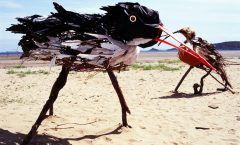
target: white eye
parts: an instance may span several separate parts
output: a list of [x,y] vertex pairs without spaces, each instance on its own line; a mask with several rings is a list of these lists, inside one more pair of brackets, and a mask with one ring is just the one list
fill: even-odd
[[132,23],[136,22],[137,18],[135,17],[137,16],[131,15],[129,19],[131,23],[132,21]]

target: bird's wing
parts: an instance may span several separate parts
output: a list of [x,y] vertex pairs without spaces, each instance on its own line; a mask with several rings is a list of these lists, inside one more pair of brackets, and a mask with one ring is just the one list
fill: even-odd
[[[35,58],[42,60],[46,60],[50,61],[53,57],[57,59],[56,63],[63,61],[63,58],[70,57],[75,57],[77,62],[78,61],[81,63],[87,63],[96,65],[100,66],[104,66],[107,61],[109,64],[109,59],[116,58],[120,58],[124,61],[130,58],[124,58],[126,53],[128,52],[129,46],[118,40],[115,40],[107,34],[107,30],[103,26],[102,17],[104,16],[97,14],[81,14],[65,10],[60,4],[54,3],[55,8],[57,12],[53,13],[48,17],[44,17],[37,15],[21,18],[17,18],[19,23],[12,26],[6,29],[14,33],[18,33],[23,34],[22,38],[19,43],[23,50],[23,56]],[[115,61],[111,61],[113,65],[117,65],[122,62]]]
[[223,57],[216,49],[214,45],[199,37],[196,37],[192,42],[194,47],[196,48],[197,53],[207,60],[210,64],[216,68],[217,72],[221,77],[224,82],[229,86],[232,87],[232,85],[231,85],[225,69],[225,61]]
[[19,24],[15,24],[8,28],[7,27],[7,31],[12,31],[10,32],[24,34],[21,39],[19,43],[23,50],[26,54],[33,50],[38,50],[40,49],[46,51],[48,50],[46,49],[53,50],[61,49],[60,53],[64,53],[68,54],[75,55],[79,53],[83,53],[89,49],[91,49],[88,45],[84,46],[83,44],[81,47],[81,41],[87,41],[92,39],[96,39],[95,37],[88,35],[84,34],[85,32],[94,33],[100,33],[100,34],[104,33],[104,29],[101,26],[101,22],[99,22],[102,16],[95,14],[89,15],[91,14],[81,14],[65,10],[63,7],[56,3],[54,3],[55,9],[58,11],[55,13],[51,13],[51,15],[47,17],[44,17],[37,15],[30,16],[22,18],[17,18]]
[[102,35],[106,33],[102,26],[100,20],[102,16],[97,14],[81,14],[65,10],[60,4],[54,3],[55,9],[58,11],[55,13],[51,13],[51,15],[47,17],[44,17],[37,15],[30,16],[22,18],[17,18],[19,24],[13,25],[6,30],[16,33],[24,34],[21,39],[19,43],[23,50],[24,56],[28,56],[33,57],[44,60],[51,60],[52,57],[56,56],[60,59],[67,57],[76,56],[85,60],[86,61],[87,59],[92,60],[99,57],[103,60],[106,60],[111,57],[118,55],[118,51],[120,51],[122,43],[113,41],[111,42],[109,37]]

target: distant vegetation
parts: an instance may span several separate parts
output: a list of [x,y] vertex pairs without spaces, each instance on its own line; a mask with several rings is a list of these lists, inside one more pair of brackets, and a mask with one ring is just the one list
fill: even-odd
[[158,61],[158,63],[162,63],[171,64],[175,64],[182,63],[181,60],[177,59],[175,60],[162,60]]
[[7,71],[7,74],[15,74],[20,77],[26,77],[26,75],[30,75],[41,74],[45,74],[43,75],[50,74],[48,72],[43,70],[33,71],[29,70],[25,71],[18,71],[11,69]]
[[131,68],[135,70],[153,70],[168,71],[173,71],[180,70],[182,66],[176,65],[181,62],[179,61],[181,60],[162,60],[160,61],[156,62],[158,63],[137,63],[132,65]]
[[25,66],[21,65],[15,65],[17,66],[13,66],[12,68],[17,68],[15,69],[23,68],[27,68]]

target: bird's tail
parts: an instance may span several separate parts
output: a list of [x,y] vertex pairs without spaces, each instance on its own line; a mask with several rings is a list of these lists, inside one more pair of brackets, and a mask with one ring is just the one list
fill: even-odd
[[199,40],[202,46],[203,44],[206,45],[201,47],[201,48],[205,48],[205,50],[203,50],[199,53],[205,53],[204,57],[208,57],[205,59],[208,60],[209,63],[216,68],[217,72],[221,77],[221,78],[225,84],[225,86],[230,86],[228,87],[232,88],[232,86],[230,82],[225,69],[226,65],[225,60],[222,55],[218,52],[213,44],[210,44],[203,40]]
[[217,70],[218,74],[220,75],[222,79],[225,83],[225,85],[230,87],[231,89],[232,87],[232,86],[230,82],[226,72],[225,67],[226,66],[225,61],[221,54],[217,51],[215,49],[216,58],[214,66]]
[[[74,33],[68,32],[71,30],[78,31],[81,25],[81,20],[85,20],[79,14],[65,10],[62,6],[54,2],[54,6],[57,11],[57,13],[53,13],[49,16],[47,17],[43,17],[39,15],[35,15],[29,16],[22,18],[17,18],[17,19],[19,23],[17,24],[12,24],[11,27],[7,28],[6,31],[10,31],[13,33],[18,33],[23,34],[22,38],[19,42],[18,45],[22,47],[23,53],[22,57],[29,57],[32,51],[38,50],[39,48],[50,49],[51,49],[56,46],[60,46],[57,48],[60,48],[61,42],[66,40],[64,39],[74,39],[75,37],[79,37],[83,36],[77,33],[72,34]],[[68,22],[73,22],[69,25]]]
[[62,6],[55,2],[53,2],[54,7],[59,13],[63,12],[67,12],[66,11]]

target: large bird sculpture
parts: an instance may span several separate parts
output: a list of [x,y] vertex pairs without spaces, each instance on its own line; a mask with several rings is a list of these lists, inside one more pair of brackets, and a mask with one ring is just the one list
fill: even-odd
[[86,65],[91,66],[96,69],[106,69],[106,67],[116,67],[121,64],[126,65],[132,64],[136,58],[137,54],[137,46],[145,47],[150,46],[156,43],[153,39],[160,36],[161,32],[159,31],[158,26],[161,23],[157,12],[140,5],[137,3],[120,3],[115,6],[102,7],[101,9],[107,12],[105,15],[93,14],[81,14],[65,10],[63,7],[56,3],[53,4],[58,13],[53,13],[48,17],[44,18],[39,15],[35,15],[23,18],[17,18],[20,24],[13,25],[6,30],[16,33],[25,34],[20,41],[19,44],[22,48],[24,53],[23,53],[22,57],[28,57],[37,59],[48,60],[56,56],[57,62],[61,61],[65,58],[74,57],[79,64],[84,65],[84,69],[87,69]]
[[39,15],[35,15],[22,18],[17,18],[20,24],[15,24],[8,28],[7,31],[23,34],[22,38],[19,42],[19,44],[22,48],[23,52],[22,58],[27,58],[51,61],[57,64],[62,65],[62,69],[57,79],[52,88],[49,99],[44,106],[38,118],[22,144],[24,145],[29,143],[43,120],[48,110],[52,116],[53,112],[53,104],[57,98],[59,92],[64,86],[67,80],[68,73],[72,70],[77,71],[106,71],[111,79],[114,88],[118,95],[122,110],[122,126],[128,126],[126,114],[130,112],[116,78],[113,72],[114,69],[121,70],[135,62],[138,54],[137,46],[144,47],[148,47],[158,43],[154,40],[160,37],[162,32],[159,28],[161,23],[158,12],[136,3],[126,3],[119,3],[113,6],[108,6],[100,8],[106,12],[104,15],[96,14],[80,14],[66,10],[60,5],[56,3],[53,3],[57,12],[47,17],[43,17]]

